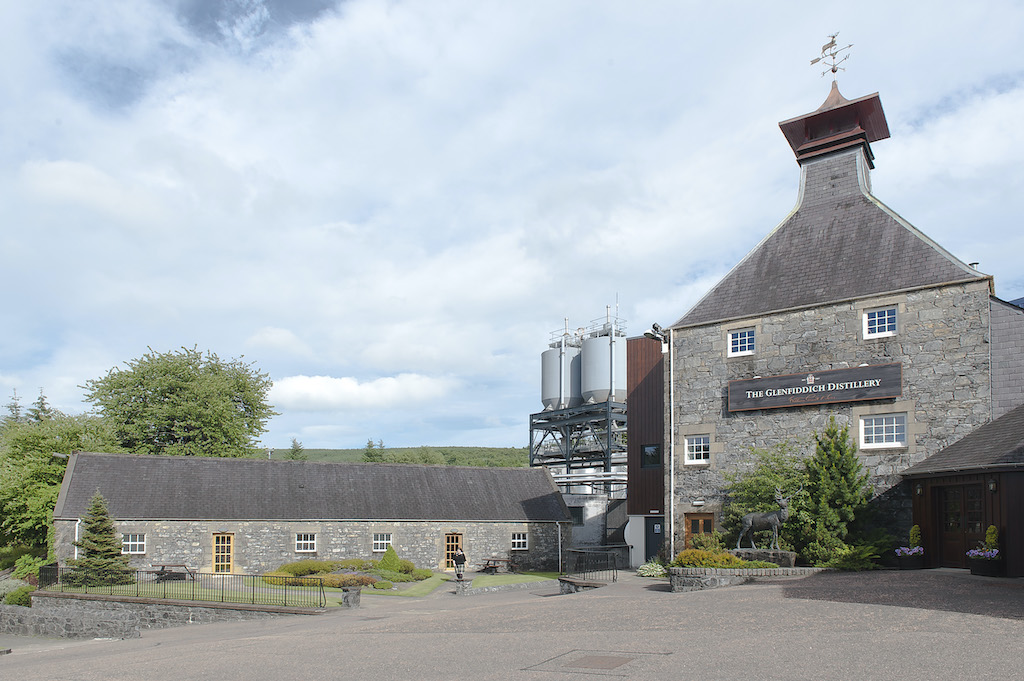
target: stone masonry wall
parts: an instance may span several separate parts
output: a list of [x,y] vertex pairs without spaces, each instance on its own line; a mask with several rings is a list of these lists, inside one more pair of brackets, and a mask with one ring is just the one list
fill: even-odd
[[[667,434],[675,441],[675,542],[682,544],[684,513],[715,513],[720,523],[726,471],[739,471],[750,466],[750,447],[767,448],[789,440],[803,453],[811,454],[811,434],[824,428],[831,414],[850,428],[850,434],[858,441],[860,417],[867,414],[907,412],[909,445],[904,448],[863,450],[859,455],[871,475],[877,503],[883,505],[895,531],[910,525],[910,499],[898,485],[901,470],[933,454],[990,420],[992,413],[990,355],[988,336],[990,309],[987,282],[975,282],[791,311],[734,322],[679,329],[674,334],[675,370],[675,433]],[[727,385],[729,380],[839,369],[893,362],[902,363],[903,396],[896,399],[734,412],[727,411]],[[864,340],[861,331],[863,309],[891,305],[898,306],[898,335]],[[757,343],[755,355],[727,358],[726,347],[729,329],[755,326]],[[684,464],[685,435],[711,434],[711,458],[709,464]]]
[[1024,310],[1011,304],[996,300],[991,300],[991,335],[993,391],[993,419],[997,418],[1014,408],[1024,403]]
[[294,615],[294,612],[277,612],[239,607],[212,607],[146,602],[140,599],[130,602],[98,598],[64,597],[36,592],[32,597],[32,608],[0,604],[0,634],[10,634],[22,636],[42,636],[74,639],[93,638],[139,638],[142,629],[155,629],[222,621],[250,620]]
[[[146,534],[146,554],[130,556],[132,565],[140,569],[162,564],[184,564],[204,572],[212,572],[214,533],[234,534],[234,573],[257,574],[273,570],[285,563],[305,559],[336,560],[351,558],[379,558],[384,554],[372,552],[373,533],[391,533],[394,547],[399,556],[412,561],[417,567],[436,569],[443,567],[446,533],[461,533],[470,568],[490,557],[508,558],[511,553],[520,569],[555,569],[559,563],[559,547],[564,552],[571,543],[571,524],[544,522],[331,521],[144,521],[116,520],[118,532]],[[55,520],[57,559],[63,565],[73,556],[74,521]],[[316,552],[296,552],[296,533],[316,533]],[[511,551],[512,533],[528,533],[528,550]],[[559,544],[560,528],[563,536]]]

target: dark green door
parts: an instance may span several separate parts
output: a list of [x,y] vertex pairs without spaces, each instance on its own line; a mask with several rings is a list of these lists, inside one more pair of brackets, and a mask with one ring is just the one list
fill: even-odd
[[664,533],[664,520],[663,516],[645,517],[645,561],[657,556],[663,543]]

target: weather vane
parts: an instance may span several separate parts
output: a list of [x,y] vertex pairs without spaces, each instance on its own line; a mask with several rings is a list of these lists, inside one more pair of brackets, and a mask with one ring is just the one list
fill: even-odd
[[846,53],[842,58],[838,58],[841,53],[851,48],[852,44],[842,47],[837,47],[836,39],[839,33],[829,35],[830,41],[821,47],[821,55],[810,62],[812,66],[824,61],[824,65],[828,67],[822,73],[822,78],[831,71],[834,80],[836,73],[840,70],[846,70],[839,65],[846,61],[850,55]]

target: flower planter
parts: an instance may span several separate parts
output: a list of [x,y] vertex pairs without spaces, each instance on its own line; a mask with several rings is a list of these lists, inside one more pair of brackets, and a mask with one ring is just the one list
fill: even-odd
[[917,554],[915,555],[897,556],[898,565],[900,570],[915,570],[924,568],[924,554]]
[[1001,575],[1002,561],[998,559],[993,560],[987,559],[969,558],[970,571],[972,575],[996,577]]

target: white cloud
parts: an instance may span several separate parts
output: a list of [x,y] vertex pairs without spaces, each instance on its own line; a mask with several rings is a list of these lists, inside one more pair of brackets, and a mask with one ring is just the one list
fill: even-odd
[[19,68],[0,72],[0,194],[0,269],[17,292],[0,311],[0,355],[0,375],[27,395],[40,386],[73,407],[77,385],[147,350],[199,346],[225,357],[244,356],[274,377],[277,411],[266,441],[280,447],[300,433],[306,446],[360,446],[369,436],[394,444],[524,444],[528,414],[539,408],[539,358],[551,329],[588,322],[618,300],[630,334],[676,320],[777,223],[795,204],[798,168],[776,122],[817,109],[829,88],[806,64],[836,25],[855,46],[839,85],[848,98],[880,91],[894,139],[876,143],[875,194],[938,242],[994,273],[1001,296],[1024,296],[1018,262],[1024,189],[1016,161],[1024,152],[1014,112],[1021,108],[1017,52],[1024,9],[1012,2],[991,2],[984,13],[964,3],[941,2],[929,13],[872,0],[855,16],[838,6],[810,14],[781,16],[773,6],[568,0],[558,3],[480,3],[469,0],[354,0],[293,4],[256,0],[221,3],[124,0],[96,3],[56,2],[12,4],[0,26],[0,53]]
[[245,342],[246,346],[258,351],[275,351],[287,355],[307,357],[312,354],[310,348],[294,333],[287,329],[272,327],[263,327],[247,338]]
[[413,374],[401,374],[393,377],[385,377],[363,382],[351,377],[309,376],[293,376],[274,381],[270,396],[271,402],[280,409],[303,411],[368,410],[401,408],[444,398],[456,385],[456,381],[449,378],[436,378]]
[[123,223],[136,225],[151,222],[158,218],[160,211],[153,200],[141,188],[128,186],[99,169],[84,163],[66,161],[31,161],[24,164],[21,169],[22,186],[38,203],[57,202],[67,202],[76,208],[96,211],[101,218],[114,218]]

